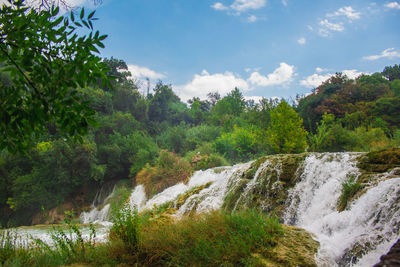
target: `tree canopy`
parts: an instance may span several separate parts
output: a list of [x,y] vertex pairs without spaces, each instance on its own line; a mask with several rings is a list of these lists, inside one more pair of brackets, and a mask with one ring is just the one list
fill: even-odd
[[[107,82],[107,68],[98,55],[99,49],[104,47],[102,41],[107,37],[94,30],[93,23],[96,19],[92,11],[87,17],[83,8],[77,17],[71,12],[68,18],[59,15],[59,7],[53,6],[49,9],[36,10],[27,6],[23,0],[17,0],[1,7],[0,22],[0,71],[2,75],[0,94],[0,149],[6,149],[13,152],[24,152],[47,131],[49,125],[54,125],[62,136],[79,140],[87,133],[89,124],[93,124],[95,113],[83,99],[79,89],[96,83],[100,80]],[[80,34],[85,29],[89,31],[87,35]]]

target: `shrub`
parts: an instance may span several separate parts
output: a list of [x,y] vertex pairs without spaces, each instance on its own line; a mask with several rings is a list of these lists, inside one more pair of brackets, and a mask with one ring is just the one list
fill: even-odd
[[190,165],[187,161],[173,153],[165,150],[162,150],[157,160],[156,166],[151,167],[148,163],[136,176],[136,183],[144,185],[147,196],[150,197],[155,194],[160,192],[166,188],[176,184],[180,182],[186,182],[192,173],[192,169]]
[[199,154],[194,155],[191,159],[192,165],[195,171],[196,170],[203,170],[216,167],[229,165],[229,164],[224,157],[223,157],[218,154],[203,155],[199,153]]

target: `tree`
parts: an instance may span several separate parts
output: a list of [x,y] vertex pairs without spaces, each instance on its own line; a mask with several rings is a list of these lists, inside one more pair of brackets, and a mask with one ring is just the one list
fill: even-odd
[[400,79],[400,66],[396,64],[397,65],[392,66],[388,66],[383,70],[382,75],[388,79],[390,81],[392,81],[396,79]]
[[303,152],[307,146],[306,138],[307,134],[302,125],[303,121],[298,115],[292,107],[285,101],[281,101],[275,109],[271,111],[270,120],[270,126],[266,132],[267,142],[271,149],[275,153],[296,153]]
[[[82,136],[86,134],[89,124],[95,124],[93,117],[95,113],[84,99],[78,88],[94,85],[100,80],[109,85],[106,64],[94,53],[99,53],[98,48],[104,48],[102,41],[108,36],[101,35],[93,30],[94,10],[86,18],[84,8],[77,19],[72,11],[69,17],[58,16],[59,8],[53,6],[50,10],[44,9],[40,11],[27,7],[23,0],[17,0],[1,7],[0,23],[0,71],[3,77],[7,77],[7,82],[0,83],[0,133],[2,137],[0,141],[0,149],[6,149],[12,152],[24,152],[38,140],[41,134],[46,133],[48,125],[55,125],[61,136],[82,141]],[[87,35],[79,36],[85,27],[91,33]]]
[[[51,9],[52,6],[59,6],[67,10],[71,10],[77,7],[73,4],[73,1],[63,0],[28,0],[27,3],[31,6],[32,6],[38,9],[38,10],[47,9],[47,10]],[[92,1],[94,5],[98,5],[102,3],[102,0],[92,0]]]

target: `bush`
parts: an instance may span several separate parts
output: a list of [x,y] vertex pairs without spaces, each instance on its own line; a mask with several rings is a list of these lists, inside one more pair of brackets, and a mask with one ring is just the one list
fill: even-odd
[[191,158],[191,162],[194,169],[195,170],[205,170],[211,168],[222,166],[225,166],[230,165],[229,164],[226,159],[218,154],[206,154],[204,155],[200,153],[195,153]]
[[136,176],[136,183],[144,185],[147,196],[150,197],[160,192],[166,188],[176,184],[180,182],[186,182],[192,173],[192,169],[190,165],[187,161],[173,153],[165,150],[162,150],[157,160],[156,166],[152,167],[147,164]]

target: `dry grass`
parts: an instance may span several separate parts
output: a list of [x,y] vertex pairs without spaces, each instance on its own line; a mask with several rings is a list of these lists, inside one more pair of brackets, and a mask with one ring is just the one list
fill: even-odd
[[136,183],[144,185],[147,196],[150,197],[171,186],[181,182],[187,182],[192,173],[192,169],[190,163],[171,152],[165,151],[161,151],[156,166],[152,166],[146,165],[136,176]]

